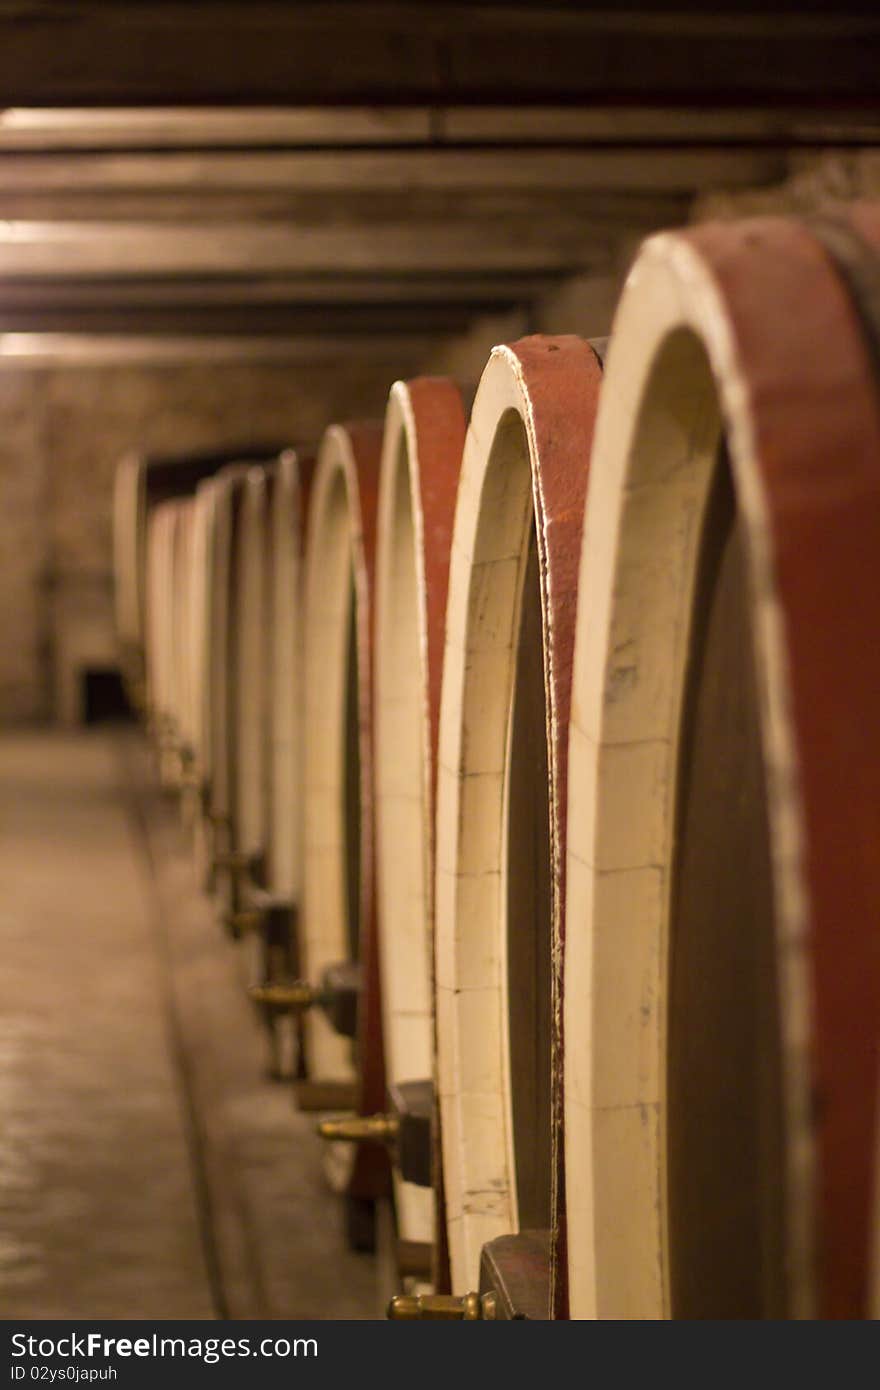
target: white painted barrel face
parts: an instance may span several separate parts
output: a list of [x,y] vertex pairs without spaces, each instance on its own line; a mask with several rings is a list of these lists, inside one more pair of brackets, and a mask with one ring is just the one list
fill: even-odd
[[218,697],[218,684],[222,676],[220,668],[224,647],[222,635],[217,628],[215,581],[215,556],[218,484],[213,476],[199,482],[196,490],[193,544],[193,594],[191,608],[190,643],[194,712],[193,780],[197,791],[196,812],[192,821],[194,855],[199,881],[210,887],[212,880],[211,869],[215,835],[205,815],[213,810],[211,790],[213,779],[215,704]]
[[213,524],[209,547],[210,567],[209,595],[210,689],[210,760],[211,772],[209,788],[210,810],[215,817],[231,818],[234,808],[234,719],[235,701],[231,633],[234,617],[232,601],[232,551],[237,495],[247,470],[239,465],[230,465],[220,470],[214,481]]
[[145,642],[144,627],[144,598],[146,535],[145,465],[139,456],[132,454],[124,457],[117,466],[114,483],[113,514],[113,540],[115,595],[115,620],[124,673],[128,680],[142,681]]
[[[547,772],[534,746],[511,757],[511,730],[520,716],[535,737],[535,674],[543,685],[541,602],[533,553],[535,524],[528,428],[529,408],[510,354],[496,348],[480,383],[465,444],[451,561],[440,728],[437,837],[435,953],[439,1080],[449,1243],[453,1288],[476,1287],[482,1244],[519,1228],[519,1206],[530,1221],[548,1215],[550,1195],[542,1143],[549,1140],[550,1114],[537,1110],[541,1058],[510,1042],[519,1028],[535,1043],[536,1007],[549,1007],[550,975],[549,902],[537,902],[520,857],[526,845],[533,848],[546,821]],[[520,998],[521,970],[530,952],[548,1001]],[[515,921],[530,939],[509,951],[509,927]],[[507,909],[525,887],[531,898],[520,917]],[[531,1114],[518,1114],[515,1094],[524,1082]],[[525,1134],[530,1127],[544,1136],[531,1153]],[[522,788],[533,789],[538,805],[523,805]],[[547,882],[546,864],[537,868],[535,882]],[[529,1076],[511,1075],[512,1058]],[[546,717],[539,697],[538,719]]]
[[286,451],[279,460],[272,499],[271,539],[271,666],[270,717],[271,724],[270,795],[271,820],[267,869],[271,891],[288,902],[299,902],[302,877],[302,703],[304,695],[303,666],[304,655],[302,549],[304,523],[300,482],[300,464],[294,451]]
[[268,768],[269,733],[266,704],[271,677],[269,666],[271,651],[269,639],[267,566],[271,563],[267,474],[263,468],[253,466],[244,477],[232,545],[230,644],[234,669],[235,707],[235,763],[234,814],[236,849],[257,856],[265,853],[267,836]]
[[160,646],[159,641],[160,625],[158,605],[160,580],[161,540],[162,523],[161,515],[157,516],[155,507],[146,522],[145,594],[146,598],[144,647],[147,705],[152,721],[158,719],[161,677],[158,667]]
[[[394,391],[386,415],[379,507],[379,533],[382,538],[377,556],[376,705],[377,886],[380,924],[380,954],[386,1075],[390,1083],[427,1079],[434,1074],[434,1059],[431,956],[433,917],[431,895],[433,870],[429,739],[427,702],[427,643],[424,569],[418,494],[415,430],[407,428],[405,395]],[[395,1171],[395,1202],[399,1237],[429,1243],[434,1239],[434,1199],[431,1191],[402,1181]]]
[[187,762],[192,759],[194,743],[191,639],[194,571],[193,554],[195,503],[193,498],[187,497],[176,502],[173,549],[172,596],[174,706],[180,749]]
[[211,699],[212,685],[209,675],[212,652],[210,620],[211,616],[211,565],[215,491],[214,479],[208,478],[199,483],[195,493],[191,551],[192,565],[189,641],[190,650],[193,742],[193,770],[196,784],[204,791],[210,778],[211,762],[210,755]]
[[648,243],[632,271],[616,318],[594,442],[582,552],[569,761],[568,876],[564,981],[566,1198],[570,1313],[573,1317],[776,1316],[809,1306],[809,1292],[796,1284],[811,1233],[795,1229],[791,1212],[807,1213],[810,1168],[804,1048],[808,1032],[798,855],[779,614],[768,580],[767,528],[749,424],[747,383],[739,375],[720,295],[698,256],[682,240],[660,237]]
[[[359,831],[358,680],[353,546],[360,527],[354,460],[344,431],[333,426],[325,433],[318,459],[309,514],[306,565],[304,747],[304,929],[301,942],[306,975],[316,982],[326,967],[351,957],[355,951],[359,917]],[[306,1042],[310,1072],[322,1080],[352,1080],[355,1075],[351,1043],[337,1034],[319,1009],[306,1013]]]

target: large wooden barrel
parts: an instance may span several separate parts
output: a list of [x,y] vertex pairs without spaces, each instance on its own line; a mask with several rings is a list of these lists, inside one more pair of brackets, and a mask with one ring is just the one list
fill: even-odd
[[[248,796],[253,809],[251,837],[242,836],[242,851],[250,860],[250,882],[240,920],[245,924],[250,986],[257,994],[300,975],[300,915],[302,896],[303,786],[302,712],[304,689],[304,605],[303,560],[305,508],[314,459],[287,450],[273,467],[250,479],[252,523],[243,530],[243,544],[252,547],[251,576],[243,580],[252,595],[250,623],[260,639],[251,643],[250,659],[261,662],[259,685],[252,688],[250,715],[253,722],[253,753]],[[270,1075],[277,1080],[303,1076],[302,1021],[268,1004],[262,1008],[271,1048]]]
[[[250,983],[258,997],[273,984],[286,983],[298,973],[299,949],[297,922],[301,895],[302,779],[301,775],[302,669],[302,492],[311,464],[300,465],[296,455],[287,451],[277,465],[250,468],[243,480],[240,502],[234,517],[230,585],[230,650],[235,782],[229,846],[237,867],[236,894],[226,921],[235,936],[245,934]],[[299,1026],[290,1016],[267,1003],[264,1014],[272,1044],[271,1074],[281,1079],[299,1069]]]
[[[359,1113],[369,1114],[382,1108],[385,1090],[382,1051],[373,864],[372,674],[373,598],[377,500],[382,428],[377,422],[331,425],[321,441],[310,498],[306,553],[304,752],[304,918],[301,938],[303,971],[319,987],[327,969],[347,960],[358,960],[361,980],[357,1012],[356,1062],[351,1040],[337,1032],[322,1010],[312,1009],[306,1019],[306,1059],[310,1082],[341,1093],[355,1082]],[[387,1187],[387,1161],[375,1146],[361,1145],[346,1181],[350,1202],[370,1201]]]
[[[450,379],[425,377],[393,385],[386,413],[380,486],[376,592],[376,678],[375,691],[377,880],[386,1074],[389,1085],[433,1080],[435,1068],[433,1004],[434,834],[438,729],[451,537],[467,420],[467,406],[460,387]],[[446,1285],[445,1233],[438,1222],[439,1165],[435,1161],[434,1190],[394,1176],[398,1239],[432,1249],[434,1284]]]
[[[601,369],[596,349],[575,337],[532,337],[493,351],[477,391],[464,451],[451,557],[439,739],[436,845],[436,998],[443,1165],[453,1289],[463,1292],[477,1286],[483,1245],[514,1232],[541,1231],[547,1249],[555,1175],[552,1073],[558,1045],[556,971],[561,945],[565,834],[567,739],[577,573],[586,482]],[[545,1267],[537,1316],[549,1314],[549,1280]]]
[[230,636],[235,695],[236,794],[235,799],[236,850],[252,861],[251,877],[256,887],[276,901],[297,904],[301,892],[302,810],[303,589],[302,562],[304,532],[303,511],[314,460],[286,450],[276,465],[251,467],[244,480],[237,523],[233,529]]
[[136,708],[143,709],[146,700],[144,587],[146,566],[145,483],[145,459],[134,453],[124,456],[117,466],[114,482],[113,517],[114,605],[115,623],[121,671],[129,697]]
[[194,497],[188,496],[169,504],[174,507],[174,515],[170,583],[171,613],[171,696],[175,746],[173,751],[175,763],[174,779],[177,786],[183,786],[192,768],[195,734],[194,720],[193,657],[191,645],[192,611],[194,600],[194,551],[196,506]]
[[306,514],[314,460],[308,452],[287,450],[278,461],[272,493],[270,546],[272,559],[270,611],[267,618],[271,634],[270,745],[270,818],[266,872],[271,893],[299,906],[302,892],[303,783],[302,710],[304,694],[304,589],[303,560]]
[[248,468],[242,479],[237,505],[233,509],[231,549],[229,632],[233,721],[229,740],[234,751],[231,847],[250,863],[249,875],[251,882],[264,889],[267,885],[265,863],[268,843],[271,745],[270,708],[272,639],[271,630],[272,539],[271,514],[274,479],[271,469],[258,466]]
[[211,667],[214,656],[211,628],[213,548],[215,529],[214,512],[216,489],[213,478],[207,478],[198,484],[195,492],[192,528],[189,630],[190,675],[193,737],[191,773],[189,787],[192,806],[189,820],[196,835],[201,867],[206,870],[207,839],[204,817],[208,804],[208,790],[211,762]]
[[145,597],[146,619],[145,676],[146,706],[158,754],[160,779],[163,785],[170,788],[175,780],[177,729],[175,702],[175,623],[176,615],[173,586],[178,503],[169,499],[155,507],[150,515],[146,540],[147,562]]
[[234,651],[232,634],[235,619],[232,583],[234,534],[240,518],[242,493],[249,468],[244,464],[231,464],[222,468],[210,484],[212,494],[209,517],[210,537],[205,552],[208,571],[204,620],[206,633],[204,698],[206,779],[204,790],[204,811],[208,829],[207,852],[219,870],[210,877],[221,915],[228,916],[238,908],[235,873],[221,866],[221,859],[232,854],[235,843],[234,817],[236,780],[236,723]]
[[573,1317],[863,1316],[867,1310],[880,1003],[880,634],[875,597],[880,589],[880,410],[863,302],[820,233],[779,218],[652,237],[632,268],[617,314],[594,446],[581,565],[570,756],[569,877],[564,979],[566,1244],[559,1252]]

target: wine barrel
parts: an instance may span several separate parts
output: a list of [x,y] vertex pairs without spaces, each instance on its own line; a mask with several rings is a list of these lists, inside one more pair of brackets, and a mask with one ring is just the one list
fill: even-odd
[[557,1248],[572,1317],[864,1316],[867,1308],[880,993],[880,722],[880,647],[873,596],[880,580],[880,412],[869,344],[852,287],[815,229],[771,218],[652,237],[631,270],[614,323],[613,347],[596,429],[581,563],[571,733],[564,1003],[567,1242]]
[[235,619],[233,587],[233,538],[241,516],[241,496],[249,469],[244,463],[225,465],[210,482],[211,496],[208,519],[210,534],[205,550],[208,573],[205,588],[206,610],[204,614],[206,673],[203,687],[205,732],[203,738],[205,765],[204,811],[207,824],[207,851],[215,869],[209,877],[223,919],[238,909],[237,875],[230,864],[235,845],[234,818],[236,782],[236,693],[233,634]]
[[[438,1066],[448,1233],[453,1288],[462,1292],[477,1287],[483,1246],[518,1231],[549,1232],[555,1171],[552,1075],[558,1061],[556,970],[561,944],[565,835],[567,738],[577,570],[591,440],[601,374],[600,351],[580,338],[535,336],[494,350],[477,389],[464,451],[451,557],[439,735],[435,952]],[[537,1316],[549,1315],[549,1279],[545,1268]]]
[[189,627],[190,681],[192,705],[192,764],[188,790],[191,803],[188,819],[195,838],[197,861],[201,869],[200,877],[206,878],[208,865],[208,836],[204,819],[208,806],[208,789],[211,761],[211,665],[214,653],[211,637],[213,542],[215,530],[214,510],[216,491],[214,480],[210,477],[199,482],[195,490],[192,527]]
[[[243,482],[237,525],[233,526],[230,625],[230,657],[233,672],[234,710],[235,789],[230,846],[237,872],[235,900],[226,919],[233,936],[245,936],[250,984],[256,996],[298,974],[297,916],[300,897],[301,822],[300,733],[302,688],[301,475],[307,471],[292,452],[286,452],[276,466],[249,468]],[[270,1074],[279,1080],[294,1074],[299,1064],[299,1026],[290,1016],[267,1004],[262,1009],[271,1042]]]
[[[394,384],[386,411],[379,496],[376,596],[376,677],[375,692],[377,881],[386,1073],[389,1086],[433,1080],[435,1068],[433,1005],[433,885],[437,744],[450,549],[458,480],[467,422],[467,403],[454,380],[427,377]],[[428,1250],[434,1284],[447,1285],[446,1261],[442,1215],[436,1208],[439,1174],[435,1155],[435,1190],[394,1175],[398,1240]]]
[[178,734],[175,697],[175,609],[173,583],[178,504],[170,500],[156,506],[150,514],[147,534],[146,619],[146,698],[151,728],[156,746],[161,784],[169,789],[174,785],[177,765],[176,754]]
[[232,701],[231,745],[234,750],[232,800],[232,849],[249,862],[248,876],[252,884],[266,888],[265,860],[268,840],[271,737],[269,698],[271,686],[271,583],[272,577],[271,516],[273,475],[269,468],[254,466],[244,472],[233,516],[231,541],[229,631]]
[[[302,893],[302,718],[304,643],[302,558],[304,545],[304,513],[314,459],[287,450],[271,470],[265,470],[261,482],[250,480],[259,521],[250,531],[255,549],[252,569],[263,555],[263,569],[257,580],[261,593],[261,613],[248,620],[258,623],[261,640],[252,656],[263,664],[260,698],[251,711],[259,722],[254,760],[260,780],[253,779],[250,800],[259,813],[262,844],[242,845],[252,861],[249,890],[240,919],[247,938],[249,984],[255,995],[296,978],[300,972],[299,917]],[[280,1081],[303,1075],[301,1020],[264,1003],[260,1007],[270,1044],[269,1076]]]
[[122,458],[117,466],[114,479],[113,518],[114,611],[121,674],[132,706],[143,711],[146,700],[144,589],[146,564],[145,489],[145,459],[133,453]]
[[287,450],[280,457],[274,477],[271,512],[271,605],[267,620],[271,631],[270,752],[270,806],[267,869],[269,891],[298,906],[302,894],[303,778],[302,722],[304,645],[304,592],[303,559],[306,516],[314,459],[308,451]]
[[[357,1006],[356,1066],[350,1039],[336,1031],[323,1011],[312,1008],[305,1021],[306,1062],[310,1081],[341,1095],[355,1082],[358,1112],[367,1114],[382,1109],[384,1086],[374,892],[373,851],[372,678],[373,595],[377,494],[382,435],[380,423],[359,422],[328,427],[319,450],[309,506],[306,551],[304,748],[304,917],[301,938],[303,971],[316,987],[321,986],[326,971],[349,959],[360,962],[360,988]],[[387,1187],[387,1161],[375,1146],[361,1145],[346,1181],[350,1203],[369,1202]]]
[[186,496],[170,504],[174,509],[171,563],[171,572],[169,577],[171,659],[171,696],[174,733],[174,782],[179,790],[186,784],[191,774],[194,751],[195,730],[194,725],[193,664],[191,644],[192,607],[194,599],[194,580],[195,498]]

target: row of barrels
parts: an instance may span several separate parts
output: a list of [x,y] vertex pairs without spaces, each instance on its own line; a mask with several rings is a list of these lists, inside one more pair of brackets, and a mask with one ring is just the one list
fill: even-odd
[[643,245],[626,282],[608,341],[537,335],[493,350],[474,396],[447,378],[395,383],[383,422],[331,425],[317,449],[122,464],[116,490],[119,627],[125,666],[157,740],[164,780],[180,787],[224,921],[254,951],[254,996],[303,1108],[343,1114],[322,1121],[356,1241],[369,1242],[372,1203],[393,1193],[401,1290],[394,1317],[866,1317],[880,1309],[880,208],[858,204],[809,220],[761,219],[655,235]]

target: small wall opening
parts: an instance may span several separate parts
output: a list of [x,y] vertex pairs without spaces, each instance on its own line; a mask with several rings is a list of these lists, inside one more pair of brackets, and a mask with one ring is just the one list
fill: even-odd
[[134,714],[125,689],[120,671],[115,667],[88,667],[83,669],[80,676],[82,721],[89,726],[104,723],[129,722],[134,719]]

